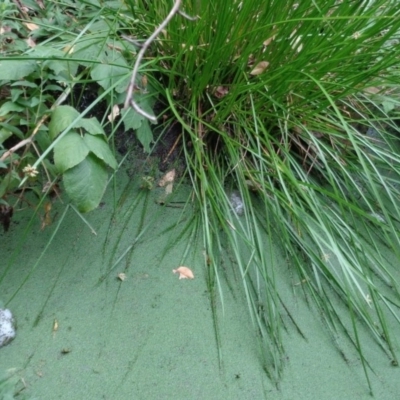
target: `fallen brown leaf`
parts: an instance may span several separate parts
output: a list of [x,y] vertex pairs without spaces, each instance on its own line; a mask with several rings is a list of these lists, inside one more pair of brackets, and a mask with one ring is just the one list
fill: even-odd
[[176,171],[177,170],[173,169],[172,170],[167,172],[160,180],[157,184],[161,187],[167,186],[166,185],[174,182]]
[[259,75],[264,72],[267,67],[269,66],[269,62],[267,61],[261,61],[256,65],[250,73],[250,74],[254,76]]
[[229,93],[229,89],[227,87],[223,86],[218,86],[215,91],[214,94],[219,99],[224,97]]
[[179,273],[179,279],[194,279],[194,275],[191,269],[187,267],[183,266],[181,266],[176,269],[174,269],[171,271],[175,274]]
[[114,104],[114,105],[111,112],[107,117],[110,122],[112,122],[114,121],[116,117],[120,115],[120,109],[118,105],[116,104]]
[[27,30],[33,31],[40,28],[39,27],[39,26],[33,23],[24,23],[24,25],[29,29]]

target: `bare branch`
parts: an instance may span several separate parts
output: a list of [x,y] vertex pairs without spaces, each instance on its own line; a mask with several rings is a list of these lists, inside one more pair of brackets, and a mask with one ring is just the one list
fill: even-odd
[[[178,13],[190,20],[194,20],[195,19],[180,11],[179,8],[181,4],[181,0],[176,0],[170,12],[163,22],[159,26],[147,40],[141,45],[141,49],[137,55],[136,61],[133,69],[131,79],[128,87],[127,94],[125,101],[124,108],[131,106],[137,112],[146,118],[154,122],[158,122],[155,116],[149,114],[140,108],[138,104],[135,101],[133,95],[135,87],[135,83],[139,67],[146,51],[150,45],[162,31],[166,26],[172,19],[174,15]],[[125,39],[136,44],[137,42],[124,36],[124,40]]]
[[[51,113],[46,113],[48,114],[43,115],[37,124],[29,138],[25,139],[18,143],[10,149],[5,152],[0,158],[0,161],[3,161],[9,157],[17,150],[27,145],[32,144],[35,136],[45,121],[47,120]],[[64,102],[71,91],[71,87],[68,87],[59,97],[49,110],[53,111],[56,107]]]

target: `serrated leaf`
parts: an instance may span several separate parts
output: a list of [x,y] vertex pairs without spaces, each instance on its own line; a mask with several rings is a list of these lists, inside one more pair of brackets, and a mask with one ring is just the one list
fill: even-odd
[[109,56],[104,58],[103,63],[96,65],[91,71],[91,76],[93,80],[94,80],[106,90],[113,86],[124,76],[127,78],[121,83],[119,83],[115,90],[118,92],[125,91],[129,81],[130,77],[130,73],[129,68],[123,56],[118,52],[114,52]]
[[150,145],[153,140],[153,135],[148,120],[145,119],[137,130],[136,132],[137,136],[138,139],[143,146],[146,152],[150,152]]
[[89,154],[83,161],[74,167],[66,171],[63,176],[64,185],[67,193],[80,212],[87,212],[96,208],[100,202],[106,187],[108,174],[105,165],[96,156]]
[[396,105],[394,101],[386,100],[385,99],[382,103],[383,108],[385,113],[389,113],[390,112],[394,109]]
[[29,75],[36,70],[37,66],[36,62],[33,60],[18,59],[20,60],[0,60],[0,80],[17,80],[22,79]]
[[49,133],[52,140],[61,132],[65,129],[79,116],[79,112],[74,108],[70,106],[59,106],[52,112],[51,121],[49,124]]
[[97,119],[98,118],[92,117],[94,118],[84,118],[77,122],[76,127],[81,127],[91,134],[96,135],[105,135],[104,129],[103,128]]
[[74,132],[69,132],[58,142],[54,148],[54,158],[55,164],[60,173],[63,173],[69,169],[74,167],[85,159],[89,152],[89,148],[84,140],[78,133]]
[[[102,58],[105,53],[105,49],[104,42],[105,41],[104,32],[89,34],[85,35],[85,40],[80,40],[75,44],[73,48],[69,47],[69,53],[76,59],[80,59],[79,63],[90,68],[93,64],[93,60],[98,60]],[[86,59],[89,62],[85,62]]]
[[99,158],[112,168],[115,169],[117,168],[117,163],[113,154],[107,142],[103,138],[99,136],[95,136],[88,134],[84,136],[84,140],[87,146],[90,150],[92,152]]
[[124,125],[125,131],[131,129],[135,130],[138,129],[142,124],[143,119],[144,121],[144,117],[136,112],[135,110],[130,107],[127,109],[125,109],[121,111],[122,118]]

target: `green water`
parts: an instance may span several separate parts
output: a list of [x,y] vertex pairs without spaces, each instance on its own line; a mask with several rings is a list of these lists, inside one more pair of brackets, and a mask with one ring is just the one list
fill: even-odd
[[[357,353],[341,337],[332,338],[315,310],[307,305],[301,288],[283,262],[277,278],[286,304],[306,338],[300,336],[289,318],[283,321],[287,329],[284,333],[284,367],[282,379],[278,385],[271,382],[265,374],[259,346],[242,291],[240,277],[227,271],[226,280],[221,280],[224,297],[224,312],[217,298],[220,346],[217,345],[201,239],[185,229],[193,216],[191,208],[162,207],[156,203],[158,192],[142,192],[136,183],[121,179],[115,197],[111,191],[106,193],[104,206],[85,216],[96,235],[70,208],[62,219],[66,204],[53,204],[51,226],[41,231],[41,220],[37,216],[24,238],[24,230],[32,215],[30,210],[17,213],[9,233],[0,236],[0,277],[0,301],[13,311],[18,326],[16,340],[0,350],[0,375],[12,375],[7,387],[0,385],[0,397],[18,391],[16,398],[44,399],[294,399],[369,399],[368,388]],[[376,399],[399,399],[400,387],[399,372],[368,335],[364,336],[365,354],[373,363],[374,373],[369,373]],[[190,266],[196,277],[192,280],[180,280],[171,271],[180,265]],[[175,200],[186,200],[190,189],[183,187]],[[334,345],[335,341],[345,353],[346,362]],[[116,277],[121,272],[127,275],[123,282]],[[59,229],[44,253],[59,223]]]

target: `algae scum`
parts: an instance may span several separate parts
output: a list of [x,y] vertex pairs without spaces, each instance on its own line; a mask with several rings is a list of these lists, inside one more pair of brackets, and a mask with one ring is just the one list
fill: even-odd
[[[303,290],[283,259],[279,266],[277,281],[289,312],[295,316],[304,337],[297,334],[289,319],[283,320],[287,329],[283,338],[286,357],[281,381],[278,387],[268,379],[263,368],[264,359],[248,311],[240,275],[226,258],[221,270],[220,285],[224,295],[223,312],[220,299],[214,298],[217,315],[213,315],[208,273],[201,238],[192,227],[193,209],[161,206],[156,202],[161,192],[140,189],[141,182],[128,179],[121,173],[115,192],[108,190],[102,207],[85,216],[86,223],[71,209],[58,203],[53,206],[53,223],[42,231],[37,217],[24,237],[24,230],[31,218],[29,210],[18,213],[7,235],[2,235],[3,278],[0,284],[1,299],[18,321],[18,334],[14,340],[0,349],[0,374],[8,377],[3,383],[16,398],[65,399],[77,398],[148,399],[156,398],[177,399],[205,398],[220,399],[306,399],[369,398],[358,355],[340,337],[336,338],[347,358],[346,363],[327,335],[317,314],[313,315],[303,297]],[[397,373],[370,338],[365,334],[366,355],[376,361],[376,374],[372,378],[376,398],[395,398],[399,390]],[[172,196],[171,203],[185,204],[191,193],[191,188],[182,184]],[[182,265],[187,266],[194,273],[194,279],[179,279],[172,271]],[[265,248],[270,254],[277,253],[274,249]],[[4,268],[11,259],[12,268]]]

